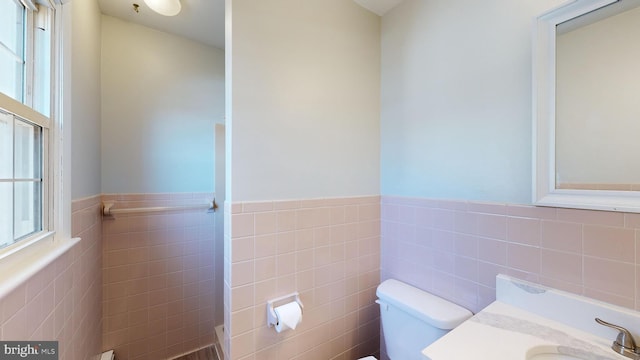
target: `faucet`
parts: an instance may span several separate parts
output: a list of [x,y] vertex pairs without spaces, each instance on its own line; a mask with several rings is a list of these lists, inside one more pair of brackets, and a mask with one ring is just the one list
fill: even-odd
[[599,324],[605,326],[610,327],[619,331],[618,335],[616,339],[613,343],[611,347],[614,351],[626,357],[636,360],[640,360],[640,348],[637,347],[635,341],[633,337],[629,331],[623,327],[613,324],[609,323],[598,318],[595,318],[595,321]]

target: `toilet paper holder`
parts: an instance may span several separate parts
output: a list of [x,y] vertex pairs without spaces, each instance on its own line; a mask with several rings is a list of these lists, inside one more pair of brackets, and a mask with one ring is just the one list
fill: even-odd
[[303,311],[304,307],[298,292],[296,292],[280,297],[267,301],[267,323],[268,327],[274,326],[278,323],[278,319],[274,309],[274,304],[279,303],[287,303],[283,300],[292,300],[296,302],[300,307],[301,311]]

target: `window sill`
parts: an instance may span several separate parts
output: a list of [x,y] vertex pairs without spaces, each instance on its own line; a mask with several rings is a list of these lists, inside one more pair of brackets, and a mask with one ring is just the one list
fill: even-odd
[[20,246],[0,255],[0,300],[54,261],[80,241],[80,238],[60,239],[54,236],[55,232],[49,232],[35,238]]

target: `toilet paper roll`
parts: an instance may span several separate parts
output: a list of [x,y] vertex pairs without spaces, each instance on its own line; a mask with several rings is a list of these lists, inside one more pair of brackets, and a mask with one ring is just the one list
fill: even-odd
[[294,330],[301,322],[302,318],[302,310],[297,302],[292,302],[276,307],[274,310],[276,314],[277,320],[275,327],[276,331],[279,333],[285,330],[290,329]]

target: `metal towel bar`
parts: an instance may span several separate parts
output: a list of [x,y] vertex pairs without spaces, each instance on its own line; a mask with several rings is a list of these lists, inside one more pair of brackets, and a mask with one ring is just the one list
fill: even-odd
[[205,209],[209,212],[214,212],[218,207],[214,199],[213,201],[206,204],[179,206],[149,207],[130,208],[116,209],[112,209],[114,202],[107,202],[103,203],[102,211],[102,215],[106,217],[111,216],[118,214],[126,214],[147,213],[162,212],[173,211]]

